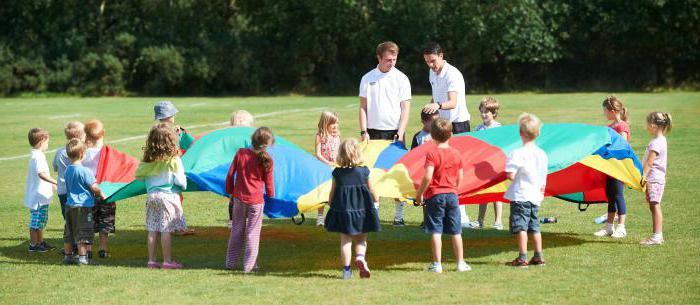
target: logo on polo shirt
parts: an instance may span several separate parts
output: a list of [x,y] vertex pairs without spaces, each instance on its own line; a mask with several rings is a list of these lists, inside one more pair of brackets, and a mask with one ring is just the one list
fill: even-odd
[[375,82],[370,82],[369,85],[373,85],[372,86],[377,84],[376,80]]

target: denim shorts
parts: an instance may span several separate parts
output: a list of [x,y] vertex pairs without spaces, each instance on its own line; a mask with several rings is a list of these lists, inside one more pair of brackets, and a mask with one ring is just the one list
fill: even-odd
[[510,201],[510,233],[515,234],[526,230],[529,233],[535,233],[540,232],[540,224],[538,218],[538,206],[528,201]]
[[453,193],[445,193],[443,194],[438,194],[428,199],[426,203],[425,228],[425,232],[431,234],[436,234],[459,235],[462,231],[459,207],[457,195]]

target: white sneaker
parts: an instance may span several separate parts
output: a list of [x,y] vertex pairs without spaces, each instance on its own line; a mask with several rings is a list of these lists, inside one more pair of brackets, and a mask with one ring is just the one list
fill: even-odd
[[640,245],[647,246],[662,245],[664,242],[663,238],[657,238],[651,237],[649,238],[644,240],[640,242]]
[[443,271],[442,265],[439,263],[433,262],[430,266],[427,271],[429,272],[438,273],[442,273]]
[[618,229],[616,229],[611,236],[611,237],[616,238],[622,238],[626,236],[626,229],[622,228]]
[[470,271],[472,270],[470,266],[466,262],[462,261],[463,262],[458,263],[457,268],[457,272],[463,272]]
[[614,232],[605,228],[594,233],[595,236],[601,237],[612,236]]
[[504,230],[504,228],[503,224],[502,224],[498,223],[500,224],[495,224],[491,227],[493,227],[493,229],[500,230]]
[[320,215],[322,216],[318,216],[316,220],[316,226],[324,226],[324,216]]
[[350,270],[344,270],[343,268],[342,277],[344,280],[348,280],[352,278],[352,271]]
[[462,226],[464,228],[479,229],[483,229],[484,227],[483,223],[478,221],[474,221],[470,223],[463,223]]

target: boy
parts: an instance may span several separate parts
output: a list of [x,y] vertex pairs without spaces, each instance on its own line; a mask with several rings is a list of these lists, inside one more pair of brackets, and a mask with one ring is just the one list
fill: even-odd
[[[517,236],[519,256],[507,265],[517,267],[525,267],[529,265],[545,265],[542,255],[542,242],[538,217],[538,208],[544,197],[548,165],[548,159],[546,153],[536,145],[535,140],[539,136],[542,123],[534,114],[524,113],[518,117],[519,131],[523,146],[517,149],[513,150],[506,163],[505,171],[508,179],[513,181],[503,196],[510,201],[510,232]],[[527,250],[528,232],[532,234],[534,250],[534,256],[528,263],[527,258]]]
[[[109,254],[107,251],[107,242],[108,234],[115,232],[116,203],[107,203],[100,200],[96,201],[93,208],[94,226],[94,232],[99,234],[99,251],[98,253],[100,258],[108,258]],[[101,151],[104,145],[104,136],[105,132],[104,127],[101,121],[94,119],[86,123],[84,129],[86,137],[85,143],[87,147],[82,160],[82,165],[86,167],[92,174],[94,179],[97,174],[97,170],[100,160]],[[87,257],[92,259],[92,246],[88,244]]]
[[[71,264],[90,265],[94,264],[87,258],[87,248],[92,242],[94,236],[93,209],[95,205],[95,198],[94,193],[99,200],[103,201],[104,197],[96,182],[95,177],[89,169],[82,165],[82,161],[86,151],[86,146],[80,139],[72,138],[65,147],[65,151],[72,163],[65,169],[65,181],[67,192],[67,198],[65,216],[66,223],[64,229],[64,264]],[[76,260],[74,256],[73,249],[76,243],[78,246],[78,259]]]
[[[66,147],[59,147],[57,150],[52,162],[53,168],[57,173],[57,192],[61,208],[62,215],[65,221],[65,206],[67,199],[67,191],[64,177],[66,168],[72,163],[66,152]],[[67,142],[74,138],[85,142],[84,124],[77,121],[68,122],[65,127],[64,132]]]
[[460,153],[447,143],[452,134],[452,124],[444,118],[437,118],[431,126],[431,136],[436,145],[427,153],[425,164],[425,175],[416,195],[417,203],[421,203],[424,196],[426,200],[425,232],[432,235],[431,244],[433,262],[428,271],[442,274],[441,255],[441,234],[450,234],[458,272],[468,271],[472,268],[463,260],[463,245],[461,235],[460,216],[457,191],[463,179],[463,171]]
[[48,211],[56,181],[51,177],[45,154],[49,141],[49,136],[48,132],[40,128],[31,128],[28,134],[28,141],[32,148],[29,162],[24,199],[24,204],[30,211],[30,221],[29,225],[30,235],[29,252],[46,252],[55,248],[47,243],[43,239],[43,230],[46,226],[48,219]]
[[[502,125],[494,119],[497,117],[500,106],[498,101],[494,98],[490,96],[486,96],[481,101],[479,106],[480,114],[483,123],[476,127],[475,131],[479,131],[499,127]],[[478,220],[470,224],[470,227],[476,229],[483,229],[485,216],[487,211],[488,203],[479,204],[479,209]],[[494,202],[495,217],[495,221],[492,227],[497,230],[503,230],[502,217],[502,202]]]
[[439,117],[439,112],[429,113],[421,112],[421,121],[423,128],[413,136],[412,143],[410,149],[412,150],[420,145],[424,144],[432,139],[430,132],[433,121]]

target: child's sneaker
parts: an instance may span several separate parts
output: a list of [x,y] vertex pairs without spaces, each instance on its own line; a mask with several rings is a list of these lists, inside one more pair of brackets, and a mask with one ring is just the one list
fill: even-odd
[[594,233],[595,236],[600,237],[612,236],[614,232],[613,231],[606,228],[604,228]]
[[662,245],[664,242],[663,238],[657,238],[651,237],[649,238],[644,240],[640,242],[640,245],[647,246]]
[[347,270],[343,269],[342,274],[343,281],[344,280],[348,280],[352,278],[352,272],[351,270]]
[[157,269],[161,268],[162,264],[157,262],[152,261],[148,261],[150,262],[147,262],[147,268],[150,269]]
[[514,259],[513,261],[509,262],[506,263],[507,266],[518,267],[526,267],[528,266],[528,262],[518,257],[519,258]]
[[371,274],[366,261],[364,258],[357,258],[355,261],[355,265],[360,271],[360,277],[363,278],[370,278]]
[[98,256],[101,258],[105,259],[111,257],[109,253],[105,250],[99,250],[98,252]]
[[65,255],[62,263],[65,265],[76,265],[78,264],[78,260],[77,256],[71,255]]
[[464,272],[473,270],[471,268],[466,262],[462,261],[457,264],[457,268],[456,271],[459,272]]
[[464,228],[479,229],[483,229],[484,227],[483,223],[478,221],[474,221],[470,223],[463,223],[462,226]]
[[184,266],[180,263],[173,261],[169,262],[163,262],[161,266],[161,269],[182,269]]
[[92,251],[86,251],[86,255],[88,259],[92,259],[93,255]]
[[324,226],[325,220],[324,222],[324,217],[323,215],[319,215],[316,220],[316,226]]
[[546,262],[539,257],[533,257],[528,263],[528,265],[540,266],[544,266]]
[[77,262],[78,265],[85,266],[87,265],[92,266],[98,266],[100,265],[96,262],[90,259],[86,259],[85,261],[78,259]]
[[616,238],[622,238],[626,236],[626,229],[624,228],[619,228],[615,230],[614,229],[613,235],[612,233],[611,237]]
[[442,273],[443,271],[442,265],[440,263],[434,262],[430,265],[430,266],[427,271],[429,272],[438,273]]
[[504,230],[504,228],[503,224],[497,223],[499,224],[493,224],[492,228],[498,230]]
[[43,244],[44,248],[49,249],[47,250],[52,250],[56,249],[56,247],[50,244],[45,241],[42,241],[41,244],[42,246]]
[[406,226],[405,225],[405,223],[403,218],[401,219],[395,219],[393,222],[393,226],[398,227]]
[[44,253],[49,251],[50,249],[44,246],[43,243],[38,243],[40,244],[33,245],[29,245],[29,252]]

